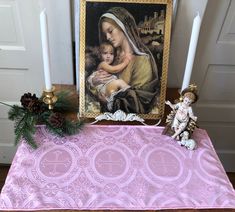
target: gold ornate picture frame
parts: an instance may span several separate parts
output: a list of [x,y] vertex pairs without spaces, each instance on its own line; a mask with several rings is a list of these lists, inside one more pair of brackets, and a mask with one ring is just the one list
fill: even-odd
[[[80,20],[76,30],[77,56],[77,80],[79,95],[79,117],[94,118],[105,112],[123,111],[127,114],[135,114],[144,119],[159,119],[164,115],[165,100],[169,54],[170,40],[172,8],[172,0],[101,0],[77,0],[77,8],[79,12],[75,18]],[[106,66],[100,64],[108,61],[102,61],[104,55],[109,50],[113,60]],[[126,54],[128,48],[131,52]],[[115,73],[111,72],[114,68]]]

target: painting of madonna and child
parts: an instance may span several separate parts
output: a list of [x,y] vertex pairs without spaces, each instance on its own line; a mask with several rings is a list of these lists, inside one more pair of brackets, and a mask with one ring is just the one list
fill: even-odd
[[79,90],[80,94],[80,115],[90,118],[93,118],[104,112],[109,112],[113,113],[118,110],[122,110],[126,113],[135,113],[145,119],[150,119],[161,118],[164,112],[165,94],[166,89],[168,64],[172,5],[170,0],[161,0],[152,1],[148,0],[112,1],[91,1],[81,0],[80,5],[80,68],[79,72],[80,80]]

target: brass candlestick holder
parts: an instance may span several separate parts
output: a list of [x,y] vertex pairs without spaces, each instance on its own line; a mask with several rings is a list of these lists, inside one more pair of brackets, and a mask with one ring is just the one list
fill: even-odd
[[43,100],[43,102],[49,106],[47,107],[51,110],[53,109],[55,102],[56,104],[57,98],[54,94],[55,88],[53,85],[52,88],[50,90],[46,90],[46,88],[43,92],[43,97],[44,95]]

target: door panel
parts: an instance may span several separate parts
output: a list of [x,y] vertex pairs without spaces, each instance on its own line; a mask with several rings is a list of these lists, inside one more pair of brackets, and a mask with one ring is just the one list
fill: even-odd
[[0,23],[0,27],[1,31],[0,36],[0,47],[1,49],[10,50],[10,49],[15,50],[19,49],[20,50],[24,50],[23,43],[23,38],[21,20],[18,9],[16,1],[1,1],[0,10],[0,20],[2,20]]
[[235,164],[231,161],[235,161],[235,142],[233,142],[235,135],[235,62],[234,58],[235,52],[235,13],[234,15],[235,4],[235,0],[226,0],[222,1],[218,0],[208,1],[208,2],[201,28],[200,38],[195,61],[192,79],[199,86],[199,100],[195,106],[195,112],[199,118],[199,125],[207,130],[214,144],[222,162],[227,171],[235,171]]
[[229,9],[227,14],[226,15],[224,22],[222,26],[222,29],[219,35],[219,37],[218,42],[226,44],[235,44],[234,42],[235,40],[235,12],[234,14],[235,8],[235,2],[233,1],[229,1]]
[[[19,101],[20,96],[26,91],[39,92],[43,83],[42,66],[41,62],[40,51],[37,53],[32,53],[33,46],[30,45],[31,42],[35,42],[39,43],[40,38],[37,34],[37,31],[33,31],[34,19],[37,13],[33,14],[33,8],[30,12],[32,16],[32,19],[28,20],[27,23],[23,24],[27,18],[25,12],[34,5],[28,1],[7,1],[1,0],[0,3],[0,50],[0,100],[9,104],[12,101]],[[1,105],[0,106],[0,163],[10,163],[17,148],[14,145],[14,129],[13,122],[9,121],[7,118],[8,107]],[[32,69],[31,59],[35,60],[38,56],[37,68]],[[28,82],[37,80],[34,86]],[[37,48],[40,49],[40,47],[38,43]]]
[[[52,33],[49,32],[50,44],[51,62],[52,66],[51,70],[52,80],[53,83],[61,83],[72,84],[73,80],[72,57],[71,32],[70,18],[69,1],[56,1],[58,2],[47,1],[47,5],[40,5],[38,0],[0,0],[0,100],[9,104],[19,104],[20,96],[27,92],[35,93],[40,96],[44,87],[43,65],[42,56],[39,15],[42,8],[47,7],[54,8],[47,11],[49,17],[49,30],[53,29]],[[13,123],[7,119],[8,107],[0,105],[0,163],[11,163],[13,157],[16,149],[14,146],[14,131]],[[52,17],[60,11],[60,18]],[[62,22],[61,19],[66,21]]]
[[[206,71],[206,73],[202,88],[203,91],[200,96],[201,102],[204,101],[204,102],[222,104],[222,105],[227,104],[234,104],[235,102],[235,71],[235,66],[233,65],[229,65],[211,64]],[[218,91],[216,92],[210,92],[212,91]]]

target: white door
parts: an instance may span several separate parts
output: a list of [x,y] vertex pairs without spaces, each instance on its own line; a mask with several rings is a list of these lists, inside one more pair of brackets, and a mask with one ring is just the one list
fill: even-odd
[[195,111],[199,118],[199,126],[206,129],[212,140],[218,154],[227,172],[228,171],[235,171],[235,11],[235,0],[209,0],[207,6],[201,28],[199,43],[195,60],[194,68],[191,82],[192,81],[196,82],[199,88],[199,100],[195,106]]
[[[39,15],[43,5],[37,0],[0,0],[0,100],[10,104],[15,103],[19,103],[20,97],[27,92],[36,93],[38,97],[41,95],[44,85],[43,67],[40,32]],[[51,5],[49,9],[49,33],[52,69],[52,82],[59,83],[73,84],[71,32],[70,23],[70,13],[69,0],[56,2],[56,7]],[[13,123],[7,119],[8,108],[0,104],[0,163],[11,163],[13,157],[16,149],[14,146],[14,134]],[[60,16],[54,16],[60,11]],[[55,4],[54,0],[49,2]],[[48,2],[46,6],[50,6]],[[66,22],[60,20],[66,20]]]

